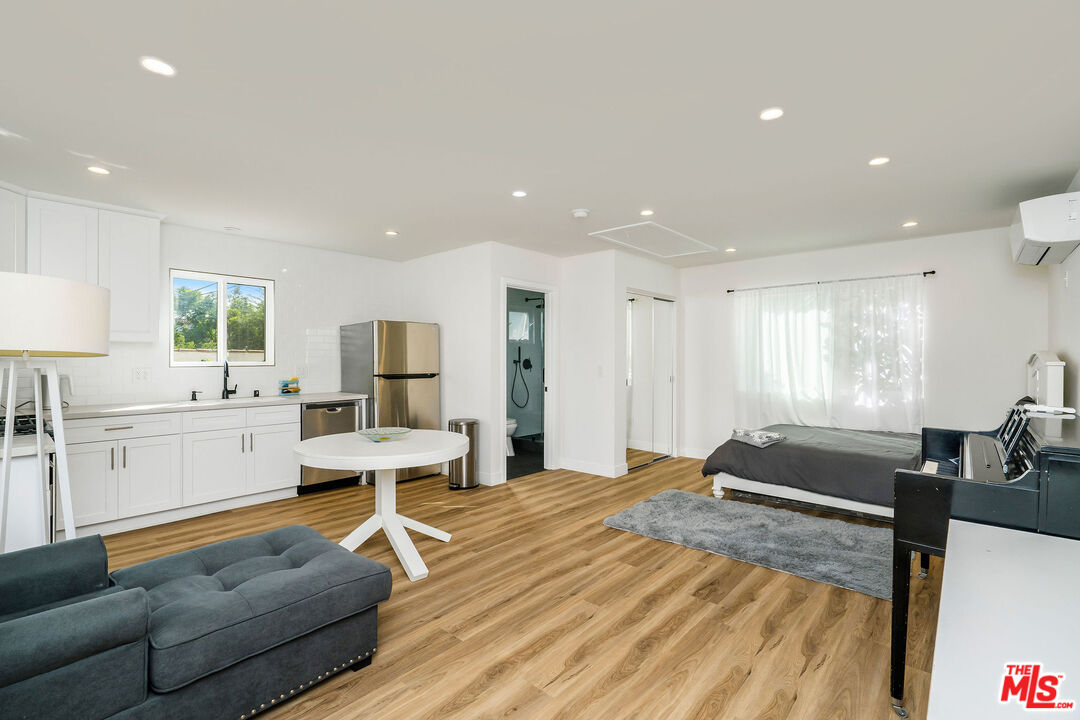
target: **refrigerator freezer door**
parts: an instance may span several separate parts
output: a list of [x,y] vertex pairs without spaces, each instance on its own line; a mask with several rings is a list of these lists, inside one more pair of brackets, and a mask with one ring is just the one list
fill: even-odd
[[376,321],[375,338],[376,375],[430,374],[439,372],[439,328],[438,324],[390,321]]
[[[414,429],[441,429],[439,377],[423,378],[393,379],[377,377],[376,382],[376,427],[406,427]],[[440,464],[402,469],[397,470],[397,480],[401,481],[440,473]]]

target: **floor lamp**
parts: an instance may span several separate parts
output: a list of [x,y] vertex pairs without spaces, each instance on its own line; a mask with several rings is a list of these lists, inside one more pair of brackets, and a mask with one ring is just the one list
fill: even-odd
[[44,467],[42,441],[45,432],[41,391],[42,373],[46,376],[54,439],[57,474],[56,478],[65,526],[65,537],[69,539],[76,536],[62,414],[62,400],[55,358],[106,356],[109,348],[110,292],[106,289],[95,285],[32,274],[0,272],[0,360],[5,361],[7,381],[4,440],[0,488],[0,552],[6,545],[12,450],[18,375],[21,370],[32,371],[36,422],[38,465]]

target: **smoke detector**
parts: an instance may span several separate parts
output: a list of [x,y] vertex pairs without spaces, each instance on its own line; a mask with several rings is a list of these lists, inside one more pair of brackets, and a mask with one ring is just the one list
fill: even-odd
[[571,213],[572,217],[576,219],[584,219],[588,217],[590,212],[588,209],[582,208],[572,209]]

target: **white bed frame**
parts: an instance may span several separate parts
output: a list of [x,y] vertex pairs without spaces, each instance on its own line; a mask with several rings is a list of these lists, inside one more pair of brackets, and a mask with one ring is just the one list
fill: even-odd
[[728,489],[828,507],[888,518],[893,518],[893,509],[890,507],[844,499],[795,488],[750,480],[724,473],[718,473],[713,476],[713,490],[715,498],[723,498],[725,489]]

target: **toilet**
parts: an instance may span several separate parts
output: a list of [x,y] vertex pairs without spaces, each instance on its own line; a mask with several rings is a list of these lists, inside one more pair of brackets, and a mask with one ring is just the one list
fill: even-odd
[[507,457],[515,455],[512,442],[512,436],[517,428],[517,420],[512,418],[506,418],[506,453]]

